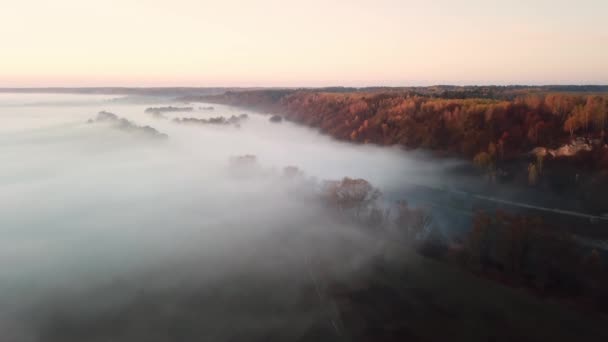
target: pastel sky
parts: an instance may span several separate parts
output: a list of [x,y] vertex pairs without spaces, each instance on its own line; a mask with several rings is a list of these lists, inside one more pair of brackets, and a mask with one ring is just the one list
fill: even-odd
[[0,13],[0,87],[51,86],[273,86],[487,84],[608,84],[608,0],[513,0],[509,1],[471,0],[369,0],[170,0],[4,0]]

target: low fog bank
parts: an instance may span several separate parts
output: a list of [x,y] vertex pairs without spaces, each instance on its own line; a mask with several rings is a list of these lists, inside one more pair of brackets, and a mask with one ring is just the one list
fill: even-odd
[[[0,229],[3,238],[0,242],[0,334],[13,341],[84,341],[93,340],[132,341],[169,341],[203,336],[210,340],[310,340],[337,339],[342,331],[331,300],[323,293],[328,282],[352,276],[392,251],[389,237],[364,229],[330,210],[323,198],[324,180],[340,180],[344,177],[364,178],[384,193],[407,182],[439,185],[444,169],[456,166],[454,161],[436,162],[422,156],[404,154],[402,150],[338,143],[313,131],[287,122],[271,123],[266,116],[222,106],[194,108],[185,115],[190,121],[207,123],[214,118],[242,118],[237,124],[182,125],[184,113],[165,111],[162,118],[147,114],[143,105],[78,100],[46,106],[17,106],[13,103],[30,103],[16,95],[0,105],[0,114],[6,123],[0,138],[0,187]],[[152,141],[133,127],[148,127],[158,134],[166,134],[166,139]]]

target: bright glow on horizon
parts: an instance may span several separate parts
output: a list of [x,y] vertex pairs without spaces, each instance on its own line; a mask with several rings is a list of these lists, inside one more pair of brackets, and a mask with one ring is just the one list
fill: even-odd
[[403,0],[335,0],[331,1],[227,0],[220,1],[196,0],[107,0],[103,1],[69,0],[22,0],[3,7],[0,16],[2,62],[0,66],[0,87],[59,86],[276,86],[486,84],[608,84],[608,2],[604,0],[581,0],[575,3],[563,0],[519,0],[492,4],[479,0],[436,0],[427,2]]

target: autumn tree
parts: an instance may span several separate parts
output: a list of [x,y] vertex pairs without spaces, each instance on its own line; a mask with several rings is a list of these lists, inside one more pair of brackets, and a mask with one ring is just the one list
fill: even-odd
[[494,144],[490,144],[488,152],[480,152],[474,157],[473,161],[476,166],[483,171],[488,180],[492,182],[495,181],[496,167],[495,161],[496,155],[496,148]]
[[326,181],[324,185],[324,196],[328,199],[329,203],[335,206],[341,210],[345,210],[354,209],[357,217],[359,217],[360,212],[371,204],[379,198],[381,194],[379,190],[375,188],[367,181],[363,179],[353,179],[346,177],[340,181]]
[[474,164],[478,166],[480,168],[485,170],[486,169],[491,165],[492,161],[492,159],[489,153],[485,152],[479,152],[474,158],[473,160]]
[[577,106],[576,109],[571,116],[568,117],[564,123],[564,130],[569,133],[571,138],[573,137],[575,132],[584,126],[582,121],[581,118],[581,113],[584,109],[580,106]]
[[591,119],[597,132],[601,132],[605,128],[607,112],[606,114],[606,103],[605,98],[598,96],[591,96],[587,98],[585,106],[585,111],[589,114],[587,114]]

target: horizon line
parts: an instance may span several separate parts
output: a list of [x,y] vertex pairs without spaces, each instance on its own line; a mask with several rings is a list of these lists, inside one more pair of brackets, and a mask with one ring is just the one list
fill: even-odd
[[185,85],[167,86],[118,86],[110,85],[88,86],[38,86],[16,87],[0,87],[0,91],[13,90],[43,90],[56,89],[60,90],[71,89],[316,89],[339,88],[367,89],[370,88],[421,88],[444,87],[454,87],[458,88],[473,87],[499,87],[503,88],[514,87],[529,87],[533,88],[548,87],[608,87],[608,83],[604,84],[597,83],[579,84],[574,83],[536,84],[512,83],[514,84],[466,84],[462,85],[456,84],[411,85],[372,85],[358,86],[338,85],[316,86],[221,86],[189,86]]

